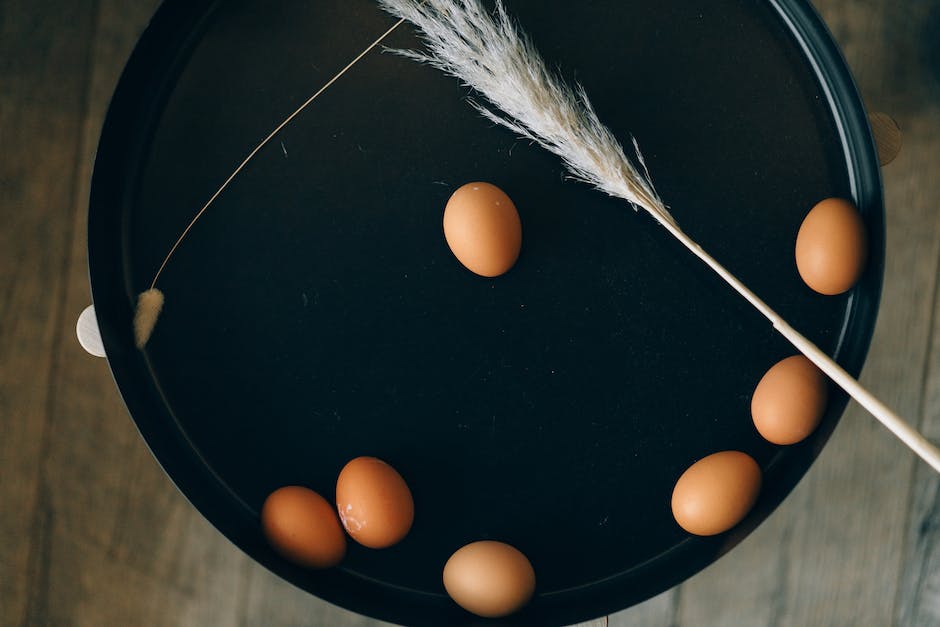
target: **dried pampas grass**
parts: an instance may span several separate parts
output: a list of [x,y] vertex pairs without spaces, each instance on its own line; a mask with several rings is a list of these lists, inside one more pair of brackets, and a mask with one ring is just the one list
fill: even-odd
[[133,323],[136,347],[141,349],[147,344],[154,329],[164,304],[164,296],[162,292],[154,287],[139,294]]
[[416,25],[427,47],[427,52],[397,51],[411,59],[429,64],[454,76],[483,95],[498,111],[473,103],[484,116],[532,140],[559,156],[573,176],[612,196],[619,197],[649,212],[666,230],[757,309],[789,341],[919,456],[940,473],[940,450],[875,397],[837,363],[796,330],[684,232],[674,220],[655,191],[635,140],[633,144],[641,171],[629,161],[614,135],[600,122],[583,88],[572,89],[548,70],[531,41],[512,23],[501,0],[496,0],[493,12],[486,10],[479,0],[379,0],[380,5],[387,11]]
[[518,29],[499,0],[491,14],[478,0],[378,0],[385,10],[412,23],[419,28],[429,52],[398,50],[398,54],[433,66],[456,77],[481,94],[498,110],[472,103],[487,118],[533,141],[560,157],[574,178],[587,183],[609,195],[623,199],[649,212],[661,223],[675,223],[653,186],[636,143],[632,142],[636,159],[641,170],[628,159],[621,144],[600,120],[583,88],[573,89],[548,69],[531,40]]

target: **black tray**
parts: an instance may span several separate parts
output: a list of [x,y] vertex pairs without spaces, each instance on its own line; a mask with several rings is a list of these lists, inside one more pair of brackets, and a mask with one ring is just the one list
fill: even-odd
[[[735,545],[776,507],[810,466],[836,424],[847,400],[836,391],[819,431],[801,445],[780,448],[762,441],[749,420],[750,393],[769,366],[795,351],[754,311],[646,215],[567,179],[556,158],[481,119],[466,103],[467,89],[437,71],[375,50],[263,150],[196,226],[160,279],[167,305],[145,352],[134,349],[131,324],[136,293],[146,289],[165,252],[201,205],[259,139],[394,21],[367,0],[171,1],[160,9],[129,62],[108,114],[95,167],[89,222],[89,262],[96,314],[115,379],[139,429],[168,475],[210,522],[248,554],[284,578],[333,603],[377,618],[414,625],[475,624],[444,595],[440,572],[450,553],[469,541],[496,537],[528,554],[538,574],[538,595],[526,610],[506,623],[570,623],[622,609],[677,584]],[[601,117],[624,140],[635,133],[659,190],[684,229],[784,316],[854,374],[860,371],[875,322],[883,265],[883,207],[879,169],[863,106],[841,55],[817,15],[803,0],[669,0],[653,2],[522,0],[507,3],[551,64],[586,87]],[[413,531],[399,546],[379,552],[354,545],[340,568],[315,573],[294,567],[266,546],[257,515],[266,494],[284,484],[305,484],[331,498],[339,468],[357,455],[375,455],[392,463],[410,483],[417,507]],[[523,254],[508,275],[490,281],[467,272],[450,254],[440,230],[443,205],[456,186],[474,180],[493,181],[514,198],[523,219]],[[755,510],[739,527],[717,538],[691,538],[672,521],[669,497],[675,480],[694,460],[726,448],[745,450],[765,471],[765,486]],[[871,254],[867,272],[855,290],[839,298],[816,295],[801,282],[793,258],[794,236],[812,204],[828,196],[854,197],[870,230]],[[404,26],[387,41],[390,46],[417,47],[412,31]]]

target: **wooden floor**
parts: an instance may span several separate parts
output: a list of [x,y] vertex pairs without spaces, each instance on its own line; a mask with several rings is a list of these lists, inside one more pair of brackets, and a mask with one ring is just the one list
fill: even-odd
[[[164,477],[126,415],[104,361],[85,355],[73,336],[76,317],[90,301],[85,262],[85,223],[91,166],[106,105],[126,57],[157,4],[155,0],[0,0],[0,435],[0,625],[348,625],[377,624],[328,605],[288,585],[252,562],[206,523]],[[940,625],[940,481],[856,407],[851,407],[819,462],[771,519],[728,556],[683,585],[640,606],[608,618],[610,626],[827,626]],[[887,269],[882,309],[863,383],[940,442],[940,294],[940,0],[817,0],[817,4],[846,52],[870,109],[890,112],[906,132],[901,158],[884,170],[888,215]]]

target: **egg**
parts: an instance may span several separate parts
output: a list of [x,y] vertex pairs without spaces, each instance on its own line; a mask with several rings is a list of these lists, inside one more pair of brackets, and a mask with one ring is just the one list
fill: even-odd
[[825,411],[828,397],[827,381],[825,375],[804,355],[795,355],[782,360],[769,369],[758,384],[752,397],[751,408],[752,417],[757,430],[766,440],[779,445],[789,445],[802,441],[812,433],[818,425]]
[[522,242],[522,229],[519,214],[512,200],[499,187],[483,182],[473,182],[462,186],[453,193],[446,205],[443,220],[443,228],[446,241],[451,250],[460,263],[473,272],[484,277],[495,277],[505,273],[517,262]]
[[268,496],[262,507],[261,518],[263,532],[271,546],[288,560],[303,566],[315,569],[329,568],[339,563],[344,557],[346,550],[346,540],[335,511],[328,501],[312,490],[298,486],[287,486],[276,490]]
[[860,277],[865,266],[867,254],[867,236],[865,226],[859,213],[851,202],[838,198],[829,198],[818,203],[806,216],[799,230],[796,242],[795,257],[799,274],[810,288],[823,295],[835,295],[843,293],[853,287]]
[[467,545],[455,552],[446,563],[443,573],[443,583],[448,594],[456,603],[469,612],[485,618],[503,617],[516,612],[526,605],[534,593],[536,582],[534,570],[525,555],[510,545],[495,541],[479,541]]
[[688,532],[700,536],[712,536],[729,530],[741,521],[752,508],[759,494],[762,478],[759,466],[748,454],[736,451],[723,451],[705,457],[688,468],[677,481],[672,496],[672,512],[677,523]]
[[386,548],[399,542],[407,535],[413,523],[414,507],[412,495],[408,486],[399,473],[387,463],[374,457],[359,457],[347,463],[339,475],[336,486],[336,504],[340,519],[347,532],[358,543],[371,548]]

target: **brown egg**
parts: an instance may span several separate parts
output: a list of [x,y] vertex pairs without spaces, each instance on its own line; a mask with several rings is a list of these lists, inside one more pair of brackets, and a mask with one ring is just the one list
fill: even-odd
[[478,541],[465,546],[454,553],[444,566],[443,581],[446,591],[455,602],[466,610],[481,617],[492,618],[507,616],[517,611],[527,604],[534,592],[536,583],[534,570],[525,555],[510,545],[494,541]]
[[312,490],[297,486],[281,487],[267,497],[262,509],[261,520],[264,534],[273,548],[286,558],[300,565],[316,569],[328,568],[337,565],[343,558],[346,551],[346,540],[335,511],[328,501]]
[[522,238],[521,221],[514,203],[502,190],[492,184],[481,182],[474,182],[465,185],[456,190],[447,203],[443,219],[444,234],[451,251],[464,266],[476,274],[486,277],[494,277],[504,274],[514,265],[520,253]]
[[752,417],[757,430],[766,440],[779,445],[788,445],[802,441],[814,431],[825,412],[828,396],[827,381],[824,374],[804,355],[795,355],[781,361],[768,370],[758,384],[752,397],[751,408]]
[[795,257],[798,270],[805,283],[816,292],[827,295],[841,294],[855,285],[864,270],[867,254],[867,234],[862,218],[853,204],[841,198],[831,198],[819,202],[806,216],[798,233],[795,250]]
[[336,501],[338,513],[344,527],[351,537],[362,545],[372,548],[385,548],[396,544],[406,536],[412,526],[414,515],[414,506],[411,492],[401,475],[387,463],[374,457],[359,457],[346,464],[338,478],[336,488]]
[[672,497],[672,509],[676,522],[688,532],[700,536],[716,535],[732,528],[746,516],[756,501],[761,487],[761,471],[756,462],[747,454],[736,451],[725,451],[710,455],[700,460],[687,469],[676,483]]

